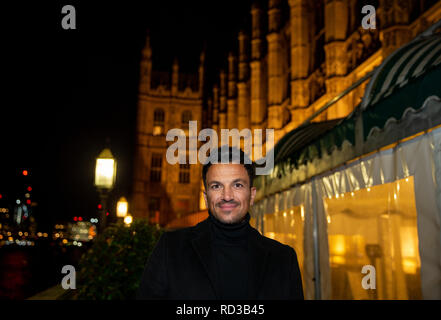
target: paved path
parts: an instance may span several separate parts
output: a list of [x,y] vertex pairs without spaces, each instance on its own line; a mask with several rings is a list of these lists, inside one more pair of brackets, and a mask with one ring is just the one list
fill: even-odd
[[61,287],[61,285],[56,285],[29,298],[26,300],[67,300],[71,298],[72,294],[72,290],[66,290]]

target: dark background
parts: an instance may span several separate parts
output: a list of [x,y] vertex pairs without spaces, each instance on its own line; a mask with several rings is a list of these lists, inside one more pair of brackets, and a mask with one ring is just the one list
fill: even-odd
[[[45,1],[2,4],[1,14],[2,46],[1,74],[3,87],[0,120],[1,147],[0,182],[1,206],[12,206],[18,196],[22,196],[27,185],[33,186],[32,199],[39,205],[33,210],[41,230],[50,228],[52,224],[77,216],[90,217],[97,215],[98,194],[93,186],[95,159],[106,144],[106,138],[118,163],[117,180],[112,199],[131,194],[140,57],[148,30],[151,36],[154,63],[153,69],[170,70],[174,57],[178,58],[181,71],[196,72],[202,47],[207,46],[206,61],[208,84],[216,80],[219,68],[226,68],[228,50],[237,50],[237,32],[242,28],[250,29],[251,0],[231,1],[138,1],[134,2],[74,1]],[[76,8],[76,30],[65,30],[61,28],[62,7],[68,4]],[[23,169],[29,170],[29,176],[23,177],[21,173]]]

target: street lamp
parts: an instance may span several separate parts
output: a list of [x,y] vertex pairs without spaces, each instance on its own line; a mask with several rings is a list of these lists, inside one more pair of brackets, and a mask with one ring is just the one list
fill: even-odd
[[116,211],[118,219],[119,218],[123,218],[127,216],[128,208],[128,203],[126,198],[125,197],[121,197],[118,201]]
[[126,216],[125,215],[124,222],[128,227],[131,223],[132,223],[133,219],[131,215],[130,214]]
[[107,218],[106,211],[107,213],[107,200],[109,192],[113,189],[116,177],[116,162],[109,148],[105,148],[100,154],[96,160],[95,177],[95,186],[97,187],[102,205],[99,224],[100,228],[100,232],[105,229]]

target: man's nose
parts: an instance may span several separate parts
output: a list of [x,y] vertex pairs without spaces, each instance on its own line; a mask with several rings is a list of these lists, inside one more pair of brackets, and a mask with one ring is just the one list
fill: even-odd
[[227,187],[223,189],[223,198],[225,201],[229,201],[233,199],[233,194],[232,189]]

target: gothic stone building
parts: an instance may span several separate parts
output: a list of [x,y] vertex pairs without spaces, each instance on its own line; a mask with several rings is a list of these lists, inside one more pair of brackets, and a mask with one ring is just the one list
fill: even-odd
[[[197,86],[188,82],[189,76],[179,75],[178,64],[174,64],[170,82],[168,74],[159,75],[152,72],[151,49],[147,42],[141,65],[137,139],[137,150],[132,214],[136,217],[151,217],[159,211],[162,224],[175,217],[203,209],[200,165],[170,165],[165,161],[166,143],[164,134],[170,128],[183,127],[189,119],[200,121],[218,131],[219,138],[221,129],[260,129],[271,128],[275,130],[275,143],[287,133],[296,128],[329,101],[380,64],[390,53],[407,42],[441,18],[441,1],[427,0],[378,0],[374,1],[340,0],[270,0],[254,2],[250,9],[250,25],[245,27],[237,36],[237,50],[231,51],[216,84],[206,90],[210,91],[204,102],[202,97],[203,73],[203,54],[197,77]],[[350,114],[359,103],[368,80],[318,116],[312,121],[325,121],[342,118]],[[373,5],[376,10],[375,29],[362,29],[363,5]]]

